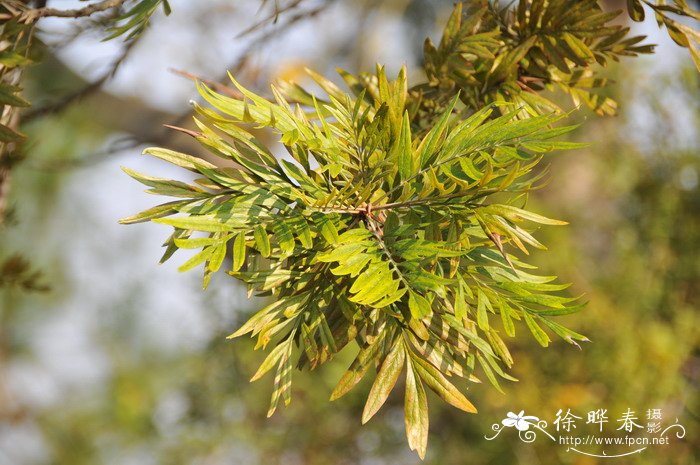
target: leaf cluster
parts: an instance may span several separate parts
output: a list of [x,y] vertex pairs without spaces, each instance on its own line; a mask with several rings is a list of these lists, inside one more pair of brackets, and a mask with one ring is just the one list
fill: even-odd
[[[491,105],[462,120],[452,117],[457,97],[425,136],[414,134],[406,106],[408,90],[405,69],[391,82],[380,67],[376,76],[381,91],[372,101],[343,93],[328,80],[310,73],[327,93],[325,101],[312,96],[313,107],[292,106],[282,90],[273,86],[274,102],[264,99],[232,80],[245,99],[239,100],[220,95],[200,83],[200,92],[211,108],[196,105],[198,131],[185,131],[231,165],[221,167],[185,154],[153,147],[145,152],[199,174],[194,184],[148,176],[126,169],[127,173],[147,186],[153,194],[180,198],[121,221],[126,224],[150,220],[173,227],[163,259],[167,259],[178,249],[200,250],[179,268],[184,271],[203,264],[206,287],[212,274],[223,266],[257,295],[275,298],[231,336],[251,335],[257,338],[257,347],[275,346],[253,379],[275,369],[271,415],[281,399],[289,403],[292,368],[315,369],[353,341],[361,350],[331,396],[336,399],[352,388],[374,364],[380,368],[365,411],[365,422],[380,408],[402,368],[407,368],[406,418],[409,443],[423,456],[428,436],[424,384],[446,401],[466,411],[476,411],[455,385],[464,382],[480,382],[482,374],[500,390],[498,377],[513,379],[503,371],[513,362],[501,334],[513,336],[520,321],[542,346],[550,343],[545,327],[572,343],[586,338],[552,321],[552,317],[577,311],[576,300],[559,294],[566,286],[528,272],[531,267],[505,251],[510,244],[527,253],[529,247],[544,248],[530,233],[536,224],[564,224],[517,207],[542,173],[534,170],[545,152],[581,146],[556,139],[574,127],[554,125],[562,118],[553,114],[518,120],[514,111],[498,117]],[[284,158],[277,157],[246,128],[271,128],[286,151]]]
[[[521,257],[544,247],[533,234],[540,225],[565,225],[526,209],[527,195],[547,175],[540,162],[549,151],[575,149],[583,145],[562,140],[575,126],[559,124],[566,115],[540,91],[557,88],[602,114],[612,114],[615,104],[593,92],[606,84],[598,69],[611,60],[653,51],[639,43],[643,37],[627,37],[628,28],[609,24],[619,13],[604,13],[595,1],[525,0],[502,9],[497,3],[479,2],[456,6],[438,47],[426,41],[425,82],[411,87],[404,67],[392,81],[382,68],[356,76],[340,70],[349,92],[311,70],[309,76],[323,92],[321,96],[291,82],[271,86],[271,98],[263,98],[231,78],[241,98],[222,95],[201,83],[197,86],[206,105],[194,104],[196,130],[181,129],[222,161],[218,164],[163,148],[149,148],[144,152],[191,171],[197,178],[189,183],[124,170],[149,188],[149,193],[174,199],[121,221],[126,224],[151,221],[173,227],[162,261],[167,260],[180,248],[195,252],[179,269],[204,268],[204,287],[220,268],[247,285],[250,293],[272,299],[230,337],[252,336],[258,349],[271,348],[252,381],[274,372],[270,416],[281,402],[290,403],[293,369],[314,370],[350,344],[358,347],[357,355],[330,395],[335,400],[354,388],[374,367],[376,374],[362,417],[365,423],[381,408],[403,373],[406,432],[410,447],[423,457],[427,448],[428,422],[426,387],[446,402],[469,413],[477,410],[462,392],[468,384],[487,380],[500,391],[500,379],[514,380],[506,371],[514,363],[504,339],[512,337],[523,327],[544,347],[554,334],[572,345],[587,338],[559,324],[555,318],[581,309],[580,299],[568,296],[554,276],[540,276]],[[264,130],[273,135],[275,144],[266,144],[255,135]]]
[[646,5],[653,13],[659,27],[666,27],[668,33],[675,43],[680,46],[688,49],[695,64],[696,68],[700,71],[700,33],[691,27],[679,21],[676,17],[687,18],[696,21],[700,21],[700,13],[689,6],[687,0],[674,0],[671,5],[668,2],[660,0],[655,1],[643,0],[627,0],[627,7],[630,18],[637,22],[644,21],[646,15],[644,7]]
[[138,0],[134,6],[116,18],[113,25],[107,30],[109,35],[103,40],[110,40],[124,35],[124,40],[130,40],[139,36],[146,28],[152,15],[161,7],[166,15],[170,15],[171,9],[168,0]]
[[[601,72],[610,60],[617,61],[622,57],[653,53],[654,45],[640,45],[645,36],[629,36],[629,28],[611,23],[622,11],[604,12],[595,0],[524,0],[503,6],[496,2],[478,0],[456,5],[437,46],[428,37],[424,45],[424,65],[427,82],[414,87],[409,94],[410,107],[429,123],[457,93],[468,108],[476,110],[490,103],[499,103],[503,113],[519,109],[520,118],[562,111],[553,100],[543,95],[543,91],[560,91],[568,95],[575,106],[585,105],[601,115],[613,115],[616,110],[616,103],[599,92],[609,83]],[[376,88],[376,81],[369,75],[352,76],[348,73],[343,73],[347,83],[355,90]]]
[[[33,62],[30,57],[31,33],[32,25],[23,23],[17,18],[10,16],[6,19],[0,20],[0,105],[6,115],[28,106],[29,102],[20,96],[21,88],[18,82],[18,73],[26,66]],[[4,144],[21,142],[27,137],[9,124],[7,116],[0,123],[0,153],[7,151]],[[0,7],[0,13],[10,14],[9,5]],[[4,157],[0,157],[2,163]]]

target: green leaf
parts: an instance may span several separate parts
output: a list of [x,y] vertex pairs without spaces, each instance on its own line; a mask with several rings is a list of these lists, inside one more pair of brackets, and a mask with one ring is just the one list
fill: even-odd
[[214,165],[200,158],[166,149],[160,148],[148,148],[143,151],[143,154],[151,155],[191,171],[198,172],[203,169],[212,169],[216,168]]
[[254,237],[257,249],[263,257],[268,257],[271,252],[269,237],[266,230],[264,226],[260,225],[257,225],[254,230]]
[[123,171],[130,176],[145,185],[152,187],[148,192],[154,194],[174,197],[197,198],[205,198],[210,195],[204,190],[180,181],[171,180],[163,178],[158,178],[144,175],[128,168],[122,167]]
[[236,235],[233,246],[233,264],[232,271],[235,272],[239,271],[243,266],[245,262],[246,258],[246,249],[247,251],[245,233],[243,232]]
[[637,22],[640,22],[644,20],[645,16],[643,5],[641,0],[627,0],[627,7],[630,18]]
[[193,256],[177,269],[181,272],[185,272],[199,265],[208,259],[209,259],[213,252],[213,248],[207,247]]
[[403,116],[400,135],[398,141],[396,141],[392,150],[393,154],[391,156],[397,160],[399,174],[404,181],[413,175],[415,170],[413,154],[411,148],[411,136],[408,112],[405,112]]
[[278,344],[268,355],[250,380],[251,383],[259,379],[267,373],[271,369],[278,364],[280,360],[289,350],[290,345],[293,341],[290,337],[286,342]]
[[430,303],[424,297],[419,294],[409,290],[409,298],[408,303],[412,318],[414,318],[419,320],[429,316],[432,314],[432,309]]
[[26,66],[33,63],[32,60],[18,53],[6,50],[0,52],[0,65],[10,69],[20,66]]
[[501,387],[495,375],[494,374],[492,369],[485,356],[477,352],[476,357],[480,366],[484,372],[484,373],[489,381],[500,393],[505,394]]
[[236,338],[251,332],[255,335],[259,332],[262,327],[268,322],[281,314],[292,316],[304,305],[309,297],[309,293],[303,293],[290,297],[282,298],[259,311],[236,331],[226,338],[231,339]]
[[179,207],[187,204],[189,201],[173,201],[156,206],[146,210],[138,214],[118,220],[120,224],[132,224],[144,222],[171,215],[177,213]]
[[455,407],[469,413],[476,413],[477,411],[473,404],[431,364],[416,356],[412,356],[413,366],[421,379],[437,394],[446,402]]
[[403,345],[401,339],[397,339],[391,351],[384,360],[370,391],[363,411],[362,420],[363,424],[367,422],[382,406],[395,385],[398,378],[403,368],[405,357],[405,350]]
[[505,299],[501,299],[499,303],[501,317],[503,326],[505,331],[508,336],[513,337],[515,336],[515,328],[511,314],[515,311],[505,302]]
[[0,86],[0,104],[13,106],[16,107],[26,107],[30,106],[30,103],[21,97],[15,94],[21,90],[17,87],[5,85],[3,82]]
[[493,204],[482,208],[482,211],[501,216],[511,221],[517,222],[524,220],[528,220],[536,223],[550,225],[564,225],[568,224],[567,222],[558,220],[550,219],[532,212],[508,205],[498,204]]
[[329,243],[333,245],[338,242],[338,232],[333,222],[331,215],[320,213],[314,213],[312,216],[315,223],[324,239]]
[[0,123],[0,143],[5,143],[18,142],[26,139],[26,135],[23,134]]
[[565,41],[569,46],[577,55],[579,57],[591,61],[595,60],[593,53],[587,45],[580,39],[573,34],[567,32],[563,32],[562,36]]
[[242,226],[244,225],[237,222],[230,224],[225,223],[218,217],[211,215],[200,215],[200,216],[165,218],[156,218],[152,220],[153,222],[172,226],[179,229],[207,232],[227,232],[232,231],[238,226]]
[[480,351],[489,355],[495,356],[495,354],[488,343],[481,338],[474,332],[464,327],[463,323],[459,322],[452,316],[446,313],[443,317],[445,321],[447,321],[450,326],[473,344]]
[[177,247],[183,249],[193,249],[205,247],[220,243],[225,239],[218,237],[208,237],[204,238],[175,238],[174,242]]
[[121,22],[123,24],[111,26],[108,30],[111,34],[106,37],[103,41],[107,41],[126,34],[126,40],[131,40],[141,34],[146,28],[151,17],[156,11],[158,6],[162,5],[164,13],[168,16],[171,12],[171,8],[167,0],[140,0],[134,7],[116,19],[117,22]]
[[283,220],[274,222],[272,227],[275,238],[277,241],[284,256],[290,256],[294,251],[295,243],[293,234],[291,230],[287,224]]
[[351,390],[364,376],[374,361],[382,346],[382,342],[385,335],[383,331],[375,340],[375,341],[366,347],[361,349],[351,365],[341,378],[332,392],[330,399],[332,401],[341,397]]
[[289,404],[289,391],[291,387],[291,374],[292,368],[289,357],[291,353],[292,346],[288,344],[288,347],[281,358],[279,363],[273,384],[273,393],[271,399],[270,407],[267,414],[268,418],[272,416],[276,410],[280,398],[284,398],[287,405]]
[[491,307],[490,301],[484,292],[479,288],[477,293],[478,297],[477,306],[477,323],[480,329],[484,331],[489,330],[489,325],[487,311],[487,307]]
[[261,271],[239,272],[228,271],[229,274],[249,284],[249,285],[257,287],[260,291],[267,291],[275,288],[293,278],[299,276],[300,273],[280,268]]
[[549,345],[550,339],[548,335],[542,329],[535,320],[527,311],[523,311],[522,314],[526,323],[531,332],[539,344],[546,348]]
[[423,168],[433,159],[444,140],[448,123],[455,105],[460,95],[456,95],[450,102],[441,116],[433,127],[424,138],[418,148],[418,153],[419,167]]
[[463,321],[467,317],[468,309],[463,290],[461,285],[460,285],[456,294],[454,304],[454,309],[455,319],[458,321]]
[[541,321],[547,326],[556,334],[565,340],[569,343],[574,345],[578,345],[575,341],[577,340],[587,342],[590,340],[585,336],[572,330],[565,327],[547,318],[541,318]]
[[414,370],[413,364],[409,363],[406,376],[405,401],[405,424],[408,443],[411,450],[416,450],[420,458],[424,459],[427,448],[429,425],[427,399],[422,383]]
[[221,242],[218,246],[214,247],[213,251],[208,263],[207,271],[214,273],[219,270],[226,256],[227,249],[226,242]]

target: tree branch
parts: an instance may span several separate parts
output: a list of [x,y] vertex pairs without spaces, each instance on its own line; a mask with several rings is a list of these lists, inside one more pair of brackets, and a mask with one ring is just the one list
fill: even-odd
[[113,62],[107,71],[96,80],[87,84],[83,87],[65,95],[54,102],[42,107],[33,108],[24,114],[23,119],[24,123],[31,121],[35,118],[57,113],[62,111],[75,102],[88,96],[97,91],[116,74],[120,67],[126,60],[130,52],[138,41],[138,36],[136,39],[126,43],[122,52]]
[[276,23],[278,19],[281,14],[286,12],[292,10],[298,6],[304,0],[294,0],[286,6],[280,8],[277,4],[272,12],[272,13],[263,19],[255,23],[238,34],[235,38],[238,39],[243,37],[249,34],[262,27],[266,24],[270,22]]
[[127,1],[125,0],[104,0],[98,3],[92,4],[80,9],[64,10],[46,7],[29,10],[26,11],[21,15],[27,19],[34,20],[45,17],[77,18],[90,16],[97,13],[120,7]]

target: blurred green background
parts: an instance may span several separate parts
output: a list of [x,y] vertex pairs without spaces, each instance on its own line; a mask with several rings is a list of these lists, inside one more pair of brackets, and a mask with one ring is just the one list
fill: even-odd
[[[40,269],[50,292],[32,293],[0,287],[0,464],[279,464],[290,465],[353,464],[371,465],[420,463],[404,442],[402,399],[394,394],[380,414],[363,427],[359,425],[368,382],[332,404],[327,397],[353,355],[346,349],[336,361],[313,373],[294,373],[294,402],[270,419],[265,418],[271,386],[267,379],[253,385],[247,382],[262,358],[247,341],[225,339],[262,301],[247,300],[244,289],[222,274],[203,292],[197,273],[177,274],[176,267],[185,257],[157,266],[167,228],[154,225],[118,226],[116,220],[156,203],[118,168],[122,165],[165,177],[181,175],[164,163],[139,157],[140,150],[151,142],[194,152],[186,140],[163,132],[160,126],[186,117],[188,99],[197,97],[191,82],[167,71],[173,67],[217,80],[230,67],[246,84],[264,91],[270,79],[302,79],[304,65],[331,75],[337,65],[357,73],[382,61],[392,73],[403,63],[419,66],[423,37],[436,34],[451,9],[451,2],[419,0],[304,2],[278,19],[236,39],[235,35],[266,16],[258,1],[174,2],[171,18],[158,16],[114,77],[99,91],[61,111],[35,118],[23,128],[31,136],[27,160],[16,169],[12,192],[13,226],[0,231],[0,257],[18,250]],[[565,317],[567,325],[592,339],[580,351],[558,339],[545,350],[522,330],[511,342],[518,382],[505,384],[503,395],[486,385],[471,385],[469,396],[480,412],[469,416],[430,398],[431,435],[425,464],[694,464],[699,454],[700,312],[700,80],[687,55],[651,22],[634,27],[659,46],[657,54],[613,65],[607,72],[617,82],[609,89],[621,105],[618,117],[601,118],[583,110],[574,114],[584,124],[572,138],[592,143],[590,148],[550,157],[550,185],[531,196],[533,210],[571,223],[537,232],[549,250],[533,254],[543,273],[559,275],[590,302],[582,312]],[[687,436],[622,459],[599,459],[572,452],[541,437],[531,444],[522,443],[513,429],[488,442],[492,424],[519,410],[551,422],[559,408],[584,417],[589,410],[607,408],[612,432],[621,413],[631,407],[645,425],[647,409],[662,409],[665,426],[678,419]],[[96,78],[120,52],[118,42],[100,43],[100,37],[63,20],[44,21],[45,62],[31,69],[26,94],[38,108]],[[631,450],[611,447],[607,453]]]

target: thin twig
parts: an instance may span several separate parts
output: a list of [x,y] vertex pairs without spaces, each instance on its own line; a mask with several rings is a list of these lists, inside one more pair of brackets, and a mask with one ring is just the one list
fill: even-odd
[[23,166],[33,170],[51,172],[56,172],[74,169],[86,168],[97,164],[117,153],[133,149],[151,141],[139,138],[130,138],[115,141],[103,149],[88,155],[69,159],[57,160],[44,160],[40,161],[30,159],[26,161]]
[[266,24],[270,22],[276,22],[280,14],[284,13],[297,7],[304,0],[294,0],[286,6],[280,8],[276,5],[273,12],[268,16],[247,28],[241,32],[235,37],[236,39],[241,38],[253,32]]
[[[132,149],[144,144],[156,144],[165,143],[170,131],[160,131],[149,136],[131,138],[122,145],[113,144],[98,152],[68,160],[49,161],[42,163],[26,163],[25,166],[33,169],[51,171],[59,171],[84,167],[100,162],[121,151]],[[237,61],[227,68],[233,74],[238,74],[245,68],[249,61],[249,55],[256,49],[260,48],[264,43],[277,36],[284,30],[302,20],[314,17],[324,10],[329,4],[325,3],[313,9],[305,12],[301,12],[291,17],[277,29],[268,32],[250,44],[237,60]],[[213,82],[218,82],[218,91],[231,95],[232,89],[223,84],[228,78],[228,73],[223,74],[218,81],[203,78],[184,71],[172,70],[178,74],[189,79],[196,79],[213,86]],[[179,126],[192,116],[193,111],[188,109],[170,121],[170,125]],[[74,103],[77,99],[73,98],[68,104]],[[357,211],[350,211],[347,213],[357,213]]]
[[222,80],[211,80],[189,72],[182,70],[171,68],[170,71],[178,75],[196,82],[197,81],[202,82],[214,90],[222,94],[225,94],[236,99],[243,99],[244,97],[242,93],[221,83]]

